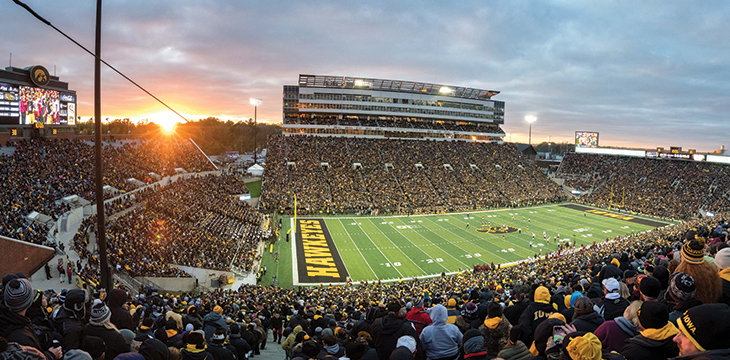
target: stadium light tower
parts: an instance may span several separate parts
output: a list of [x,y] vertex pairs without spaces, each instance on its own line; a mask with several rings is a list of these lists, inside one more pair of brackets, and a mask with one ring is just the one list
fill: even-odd
[[531,129],[532,123],[536,121],[538,119],[534,116],[529,115],[525,117],[525,119],[529,124],[528,143],[530,146],[531,144]]
[[251,98],[250,101],[250,105],[254,105],[255,109],[254,124],[254,163],[257,164],[257,156],[256,139],[257,133],[256,129],[257,119],[257,107],[262,104],[263,100],[261,99],[255,98]]

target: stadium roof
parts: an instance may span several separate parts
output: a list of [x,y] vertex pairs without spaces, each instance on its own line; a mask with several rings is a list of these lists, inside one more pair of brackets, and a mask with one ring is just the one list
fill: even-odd
[[302,87],[337,88],[403,92],[432,95],[436,95],[483,100],[489,100],[491,97],[500,93],[499,91],[479,89],[438,84],[397,80],[353,77],[320,75],[308,75],[300,74],[298,85]]

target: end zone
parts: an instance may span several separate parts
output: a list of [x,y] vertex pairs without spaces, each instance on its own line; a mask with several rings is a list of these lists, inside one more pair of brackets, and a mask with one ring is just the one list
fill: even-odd
[[328,283],[344,283],[347,279],[348,273],[331,236],[323,219],[297,218],[293,228],[295,228],[293,252],[293,261],[294,267],[293,272],[294,285],[302,285]]
[[559,206],[575,210],[587,212],[593,214],[619,219],[626,221],[648,226],[656,227],[656,228],[665,226],[670,224],[669,223],[637,217],[630,214],[626,214],[603,210],[587,206],[575,204],[564,204]]

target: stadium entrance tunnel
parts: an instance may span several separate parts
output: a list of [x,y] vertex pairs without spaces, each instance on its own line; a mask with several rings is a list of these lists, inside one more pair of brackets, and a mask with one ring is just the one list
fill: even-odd
[[477,232],[493,234],[504,234],[513,233],[518,231],[518,229],[510,226],[492,226],[490,227],[484,226],[476,229]]

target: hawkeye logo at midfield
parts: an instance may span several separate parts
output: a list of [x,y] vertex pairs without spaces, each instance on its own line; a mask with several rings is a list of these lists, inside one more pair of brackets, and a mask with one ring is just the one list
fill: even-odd
[[347,277],[347,272],[331,237],[327,229],[325,222],[321,219],[298,219],[296,224],[297,228],[296,233],[298,259],[297,259],[299,278],[299,283],[345,282]]

